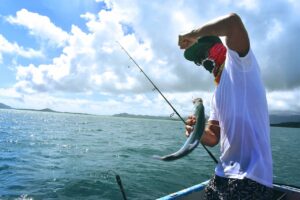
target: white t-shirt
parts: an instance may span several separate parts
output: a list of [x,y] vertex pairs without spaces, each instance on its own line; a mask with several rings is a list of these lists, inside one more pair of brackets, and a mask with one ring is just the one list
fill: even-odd
[[255,57],[251,49],[245,57],[241,57],[234,51],[227,48],[227,52],[225,64],[219,85],[216,88],[212,99],[211,106],[210,120],[215,120],[219,121],[221,133],[220,134],[220,148],[221,152],[220,161],[215,170],[216,175],[224,177],[242,179],[245,177],[272,188],[273,177],[272,160],[269,131],[269,117],[265,90],[261,79],[260,70]]

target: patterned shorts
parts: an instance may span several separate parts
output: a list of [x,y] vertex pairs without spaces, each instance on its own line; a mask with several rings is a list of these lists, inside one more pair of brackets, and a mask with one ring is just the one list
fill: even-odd
[[272,198],[273,193],[272,189],[247,178],[241,179],[224,178],[215,175],[210,181],[205,189],[205,199],[208,200],[271,200]]

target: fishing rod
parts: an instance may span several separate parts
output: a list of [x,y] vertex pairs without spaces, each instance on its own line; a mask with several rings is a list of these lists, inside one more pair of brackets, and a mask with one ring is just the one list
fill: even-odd
[[154,87],[160,94],[173,110],[176,114],[186,126],[186,122],[185,121],[180,115],[177,111],[167,99],[154,83],[152,81],[143,70],[138,64],[130,55],[122,45],[117,41],[116,41],[128,56],[133,62],[140,70],[145,76]]
[[[119,41],[116,41],[122,49],[128,56],[139,69],[145,76],[148,80],[160,94],[169,105],[176,114],[185,125],[187,125],[187,124],[183,118],[180,115],[177,111],[168,100],[159,89],[147,75],[134,59],[131,56],[125,48],[121,45]],[[210,156],[214,161],[217,165],[218,162],[216,158],[214,156],[206,147],[206,146],[201,143],[201,144]]]
[[109,170],[104,174],[107,176],[111,174],[114,175],[117,183],[121,192],[123,199],[123,200],[127,200],[127,199],[123,185],[121,179],[120,175],[119,175],[113,170]]
[[118,184],[121,192],[122,194],[123,199],[126,200],[127,200],[127,199],[123,186],[123,184],[122,184],[120,176],[117,174],[115,177]]

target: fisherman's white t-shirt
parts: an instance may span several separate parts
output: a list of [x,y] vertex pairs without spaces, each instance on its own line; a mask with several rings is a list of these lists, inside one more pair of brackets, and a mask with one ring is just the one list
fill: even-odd
[[215,120],[219,121],[221,133],[220,136],[220,146],[221,152],[220,161],[215,170],[216,175],[223,177],[242,179],[245,177],[272,188],[273,177],[272,160],[270,142],[269,117],[265,90],[261,79],[260,70],[255,57],[251,49],[245,57],[241,57],[234,51],[227,48],[227,52],[225,64],[222,74],[220,83],[216,88],[212,99],[211,106],[210,120]]

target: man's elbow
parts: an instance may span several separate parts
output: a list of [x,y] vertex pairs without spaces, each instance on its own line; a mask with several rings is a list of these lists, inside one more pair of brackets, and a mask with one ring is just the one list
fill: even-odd
[[232,28],[230,29],[235,29],[241,27],[243,27],[243,23],[241,18],[240,17],[237,13],[231,13],[228,15],[228,19],[229,23],[228,25]]
[[242,21],[240,17],[237,13],[231,13],[230,12],[229,17],[233,22],[241,22]]

